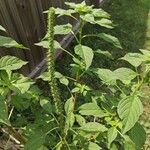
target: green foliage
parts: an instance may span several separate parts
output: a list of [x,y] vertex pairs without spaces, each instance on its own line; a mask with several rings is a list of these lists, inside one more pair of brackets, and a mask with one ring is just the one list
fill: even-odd
[[[150,62],[150,51],[140,49],[140,53],[128,53],[128,54],[116,61],[125,61],[131,64],[133,69],[122,66],[123,67],[112,70],[105,68],[94,68],[92,64],[95,55],[101,55],[109,58],[115,61],[110,52],[101,50],[100,47],[98,50],[94,50],[82,42],[84,38],[96,37],[110,43],[116,48],[121,49],[121,45],[118,39],[111,35],[104,33],[89,35],[84,35],[83,30],[87,23],[99,25],[106,28],[113,28],[112,22],[108,13],[101,9],[96,9],[92,6],[88,6],[84,1],[78,4],[66,2],[68,9],[52,8],[48,11],[48,31],[44,38],[39,43],[34,44],[43,47],[47,49],[47,59],[48,71],[39,76],[37,79],[41,79],[47,82],[50,88],[47,94],[42,91],[35,85],[33,80],[20,74],[15,72],[17,70],[27,63],[13,56],[5,56],[0,59],[0,122],[5,128],[9,127],[15,133],[20,134],[18,139],[24,146],[24,150],[46,150],[50,149],[63,150],[90,150],[111,149],[138,150],[142,148],[146,138],[145,132],[142,126],[138,122],[139,118],[143,111],[141,95],[140,90],[143,84],[147,84],[149,80]],[[71,56],[73,62],[66,64],[72,66],[71,75],[55,71],[55,55],[56,49],[61,49]],[[55,39],[55,35],[66,35],[68,34],[73,34],[77,43],[73,51],[70,52],[62,48],[60,44]],[[71,24],[57,25],[55,27],[54,21],[55,15],[58,17],[67,16],[80,21],[80,25],[77,35],[73,30]],[[84,79],[88,76],[94,78],[101,87],[92,86]],[[18,47],[16,44],[9,43],[5,43],[6,41],[0,39],[1,46]],[[16,127],[22,130],[21,134],[12,127]],[[1,25],[0,30],[5,31]]]

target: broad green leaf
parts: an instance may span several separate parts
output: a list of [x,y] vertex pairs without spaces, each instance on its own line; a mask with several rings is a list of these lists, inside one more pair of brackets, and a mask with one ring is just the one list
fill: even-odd
[[30,136],[26,144],[25,145],[24,150],[37,150],[44,144],[46,136],[46,134],[41,131],[38,130]]
[[88,103],[81,105],[79,108],[79,113],[82,115],[89,115],[97,117],[103,117],[106,115],[104,113],[98,105],[94,103]]
[[59,79],[60,83],[64,84],[64,85],[68,86],[69,82],[69,81],[65,76],[58,72],[55,72],[55,78]]
[[107,51],[103,51],[99,49],[94,52],[100,54],[101,54],[111,59],[113,59],[113,57],[111,53]]
[[116,80],[120,80],[121,81],[125,84],[129,84],[131,81],[132,80],[137,76],[137,73],[130,69],[126,68],[120,68],[112,72],[111,70],[107,69],[103,69],[97,68],[99,69],[94,69],[94,73],[96,73],[101,80],[106,84],[110,85],[114,85],[116,84]]
[[98,37],[112,44],[116,47],[122,49],[122,47],[118,39],[115,37],[111,35],[105,33],[101,33],[97,35]]
[[[69,82],[69,81],[65,76],[58,72],[55,72],[55,78],[59,79],[60,83],[64,84],[64,85],[68,86]],[[41,74],[38,78],[39,79],[41,79],[45,81],[50,81],[51,79],[49,72],[45,72]]]
[[6,31],[4,27],[0,25],[0,30],[6,32]]
[[138,123],[137,122],[131,130],[130,130],[128,134],[129,134],[130,139],[134,142],[136,146],[136,150],[141,150],[146,140],[146,133],[143,127],[143,126]]
[[120,118],[123,120],[123,128],[122,130],[123,134],[124,134],[132,128],[138,120],[140,115],[143,113],[143,108],[142,104],[140,100],[137,96],[133,96],[129,97],[125,98],[127,99],[123,99],[119,102],[117,110]]
[[111,20],[104,18],[96,20],[95,19],[95,23],[103,27],[111,29],[114,28]]
[[116,127],[113,127],[109,128],[107,133],[108,141],[108,148],[110,148],[111,144],[116,138],[118,133]]
[[[38,43],[35,43],[35,45],[40,46],[44,48],[49,49],[49,44],[48,40],[44,40]],[[61,45],[56,41],[54,41],[54,49],[61,49]]]
[[75,114],[77,115],[75,115],[76,121],[80,126],[83,126],[86,122],[86,120],[80,115]]
[[12,95],[11,102],[11,106],[12,104],[15,108],[16,109],[19,111],[23,111],[27,109],[28,107],[29,109],[30,104],[30,100],[24,98],[18,95],[14,95],[13,97]]
[[72,14],[76,13],[75,12],[75,11],[71,9],[65,10],[60,8],[56,8],[55,11],[56,15],[58,15],[58,17],[64,16],[68,16],[72,17]]
[[113,72],[114,76],[116,76],[116,80],[117,79],[121,81],[125,84],[130,84],[131,83],[131,79],[132,81],[137,75],[137,73],[132,70],[128,68],[120,68],[118,69]]
[[111,85],[115,85],[116,83],[116,78],[111,70],[107,69],[103,69],[97,68],[99,69],[94,70],[94,74],[95,72],[101,80],[106,84]]
[[50,150],[48,148],[43,145],[37,150]]
[[28,91],[32,84],[33,86],[34,82],[30,79],[26,77],[22,76],[24,75],[19,74],[15,73],[17,74],[14,74],[12,78],[11,85],[8,87],[16,92],[21,92],[23,94]]
[[38,78],[38,79],[42,79],[44,81],[50,81],[51,80],[49,72],[45,72],[41,74]]
[[28,63],[16,57],[7,55],[8,56],[5,56],[1,58],[0,59],[0,70],[11,70],[9,71],[14,70],[20,69],[23,65],[27,64]]
[[87,13],[93,12],[92,11],[92,7],[94,6],[90,6],[86,5],[85,1],[82,1],[84,2],[77,4],[78,3],[66,2],[64,3],[69,6],[69,7],[74,9],[75,11],[76,12],[80,14]]
[[93,50],[89,47],[82,45],[77,45],[75,48],[75,53],[81,57],[84,61],[86,66],[86,70],[91,66],[93,58],[94,57]]
[[73,112],[69,112],[71,113],[67,114],[66,119],[66,126],[67,124],[66,128],[67,130],[73,126],[75,121],[75,116]]
[[41,107],[46,111],[51,114],[52,112],[52,105],[49,99],[44,97],[41,97],[40,102]]
[[69,24],[61,25],[56,25],[54,28],[55,32],[53,32],[57,35],[64,35],[69,34],[72,30],[72,25],[68,23]]
[[95,20],[93,14],[84,14],[86,15],[82,15],[80,16],[82,20],[83,20],[92,24],[95,24]]
[[66,101],[65,106],[65,110],[66,114],[68,114],[74,111],[74,98],[72,97]]
[[0,123],[3,123],[9,125],[10,124],[8,118],[8,113],[7,112],[5,103],[3,99],[0,99]]
[[27,48],[26,48],[22,45],[17,43],[16,41],[9,37],[0,36],[0,47],[13,48],[18,48],[25,49],[29,49]]
[[81,127],[79,129],[86,132],[103,132],[107,131],[107,128],[103,125],[99,123],[95,122],[89,122],[85,124]]
[[87,150],[101,150],[102,149],[98,144],[91,142],[89,142]]
[[96,9],[93,9],[92,11],[92,15],[93,13],[94,17],[99,18],[110,18],[110,16],[107,12],[100,8]]
[[132,140],[127,136],[125,136],[124,146],[124,150],[136,150],[136,147]]
[[144,60],[143,61],[143,57],[142,54],[138,53],[128,53],[123,57],[121,59],[126,61],[130,63],[132,66],[137,67],[141,65]]

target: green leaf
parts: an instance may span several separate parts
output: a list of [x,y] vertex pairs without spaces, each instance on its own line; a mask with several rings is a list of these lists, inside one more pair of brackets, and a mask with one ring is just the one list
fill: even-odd
[[49,99],[44,97],[41,97],[40,102],[41,107],[46,111],[51,114],[52,112],[52,105]]
[[103,125],[99,123],[95,122],[89,122],[85,124],[81,127],[79,129],[86,132],[103,132],[107,131],[107,128]]
[[85,14],[80,16],[82,20],[83,20],[92,24],[95,24],[95,20],[93,14]]
[[111,59],[113,59],[113,57],[111,53],[107,51],[103,51],[99,49],[94,52],[100,54],[101,54]]
[[60,83],[64,84],[64,85],[68,86],[69,82],[69,81],[65,76],[58,72],[55,72],[55,78],[59,79]]
[[141,65],[144,60],[143,61],[143,57],[142,54],[138,53],[128,53],[123,57],[121,59],[126,61],[130,63],[132,66],[137,67]]
[[129,134],[130,139],[134,142],[136,146],[136,150],[141,150],[146,140],[146,133],[143,127],[143,126],[138,123],[137,122],[131,130],[130,130],[128,134]]
[[67,130],[73,126],[75,121],[75,116],[73,112],[70,112],[66,117],[66,126],[67,124],[66,128]]
[[112,44],[116,47],[122,49],[122,47],[118,39],[115,37],[111,35],[105,33],[101,33],[97,35],[98,37]]
[[26,77],[23,76],[23,75],[15,73],[12,78],[11,85],[8,87],[16,92],[21,92],[23,94],[28,91],[32,84],[33,86],[34,82],[30,79]]
[[96,9],[93,9],[92,12],[93,16],[97,18],[110,18],[110,16],[107,12],[100,8]]
[[7,112],[5,103],[3,99],[0,99],[0,123],[3,123],[9,125],[10,123],[8,119],[8,113]]
[[50,150],[48,148],[43,145],[37,150]]
[[55,33],[54,31],[55,35],[64,35],[69,34],[72,30],[72,25],[68,23],[69,24],[61,25],[57,25],[54,27]]
[[16,41],[9,37],[0,36],[0,47],[13,48],[27,49],[29,48],[27,48],[22,45],[17,43]]
[[1,58],[0,59],[0,70],[11,70],[9,71],[14,70],[20,69],[23,65],[27,64],[28,63],[16,57],[7,55],[8,56],[5,56]]
[[136,150],[136,147],[132,140],[127,136],[125,136],[124,149],[125,150]]
[[111,70],[107,69],[103,69],[97,68],[99,69],[95,69],[94,72],[95,73],[96,73],[101,80],[106,84],[111,85],[116,85],[116,78]]
[[130,97],[125,98],[127,99],[123,99],[119,102],[117,111],[118,111],[119,116],[123,121],[123,128],[122,130],[123,134],[124,134],[132,128],[138,120],[140,115],[143,113],[143,108],[142,104],[140,100],[137,96],[132,96]]
[[125,84],[129,84],[131,81],[132,80],[137,76],[137,73],[130,69],[126,68],[120,68],[112,72],[111,70],[107,69],[103,69],[97,68],[99,69],[95,69],[93,70],[104,83],[110,85],[114,85],[116,84],[116,80],[120,80],[121,81]]
[[114,76],[116,76],[116,80],[117,79],[121,81],[125,84],[130,84],[131,83],[131,79],[132,81],[137,75],[137,73],[132,70],[128,68],[120,68],[118,69],[113,72]]
[[26,144],[25,145],[24,149],[27,150],[37,150],[44,144],[45,140],[46,134],[41,131],[37,130],[35,133],[30,136]]
[[89,142],[87,150],[101,150],[102,148],[98,145],[96,143],[90,142]]
[[76,12],[80,14],[87,13],[93,12],[92,11],[92,7],[94,6],[90,6],[86,5],[85,1],[82,1],[84,2],[77,4],[78,3],[66,2],[64,3],[69,6],[69,7],[74,9],[75,11]]
[[60,8],[56,8],[55,11],[56,15],[58,15],[58,17],[65,16],[67,16],[74,17],[71,15],[75,13],[75,11],[71,9],[65,10]]
[[51,80],[49,72],[45,72],[41,74],[38,78],[38,79],[42,79],[44,81],[50,81]]
[[[44,48],[49,49],[49,44],[48,39],[47,41],[46,39],[38,43],[35,43],[34,45],[43,47]],[[61,49],[61,45],[56,41],[54,41],[54,49]],[[45,38],[46,38],[46,37],[45,36]]]
[[93,58],[94,57],[93,50],[89,47],[82,45],[77,45],[75,48],[75,53],[81,57],[84,61],[86,66],[86,70],[91,66]]
[[83,126],[86,122],[84,118],[80,115],[75,114],[77,115],[75,115],[76,121],[80,126]]
[[74,111],[74,98],[72,97],[66,101],[65,106],[65,110],[66,114],[68,114]]
[[0,30],[6,32],[6,31],[4,27],[0,25]]
[[96,20],[95,19],[95,23],[101,26],[106,28],[113,29],[114,28],[111,20],[104,18]]
[[12,95],[11,102],[11,106],[12,104],[15,108],[16,109],[19,111],[21,110],[22,111],[27,109],[28,107],[29,109],[30,104],[30,100],[24,98],[19,95],[14,95],[13,97]]
[[94,103],[88,103],[81,105],[79,108],[79,113],[82,115],[89,115],[97,117],[103,117],[106,115],[104,113],[98,105]]
[[118,133],[116,127],[113,127],[109,128],[107,133],[108,141],[108,148],[110,148],[111,144],[116,138]]

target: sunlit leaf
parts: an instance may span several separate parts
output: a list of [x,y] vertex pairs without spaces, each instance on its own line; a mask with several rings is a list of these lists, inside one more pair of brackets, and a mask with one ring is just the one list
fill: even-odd
[[130,63],[132,66],[137,67],[141,65],[144,60],[143,61],[143,57],[142,54],[138,53],[128,53],[123,57],[121,59],[126,61]]
[[107,131],[107,128],[103,125],[99,123],[95,122],[89,122],[85,124],[81,127],[79,129],[86,132],[103,132]]
[[104,18],[96,20],[95,19],[95,23],[103,27],[111,29],[114,28],[111,20]]
[[27,77],[22,76],[24,75],[19,74],[15,73],[17,74],[14,74],[11,80],[12,80],[11,83],[12,84],[8,87],[11,89],[15,91],[15,92],[19,92],[20,93],[21,91],[22,94],[28,91],[32,84],[33,86],[34,82],[30,79]]
[[0,47],[13,48],[27,49],[29,49],[25,47],[21,44],[18,44],[16,41],[9,37],[0,36]]
[[137,75],[137,73],[132,70],[128,68],[120,68],[118,69],[113,72],[114,76],[116,76],[116,80],[117,79],[121,81],[125,84],[127,84],[131,83],[131,79],[132,81]]
[[116,47],[122,49],[122,47],[118,39],[115,37],[111,35],[105,33],[101,33],[97,35],[98,37],[112,44]]
[[75,114],[77,115],[75,115],[76,121],[80,126],[83,126],[86,122],[84,118],[80,115]]
[[56,25],[54,28],[55,32],[54,33],[58,35],[64,35],[69,34],[72,30],[72,25],[68,23],[69,24],[61,25]]
[[130,130],[135,124],[138,120],[140,116],[143,112],[143,108],[142,104],[140,100],[137,96],[132,96],[121,100],[118,105],[118,109],[117,109],[119,116],[123,121],[123,128],[122,130],[123,134]]
[[0,24],[0,30],[6,32],[6,29],[2,26]]
[[79,108],[79,113],[82,115],[89,115],[97,117],[104,117],[105,116],[103,111],[102,110],[97,104],[93,103],[88,103],[81,105]]
[[96,73],[98,76],[103,82],[104,83],[110,85],[115,85],[116,83],[116,78],[111,70],[107,69],[101,69],[99,68],[95,70],[94,73]]
[[[49,44],[48,40],[44,40],[38,43],[35,43],[35,45],[40,46],[47,49],[49,48]],[[61,50],[61,45],[56,41],[54,41],[54,49],[59,49],[60,48]]]
[[110,16],[107,12],[100,8],[96,9],[93,9],[92,11],[92,15],[93,13],[94,17],[103,18],[110,18]]
[[95,51],[95,53],[103,55],[111,59],[113,59],[113,57],[111,53],[107,51],[103,51],[99,49]]
[[1,58],[0,59],[0,70],[14,70],[19,69],[24,65],[28,63],[16,57],[7,55],[8,56],[5,56]]
[[86,70],[91,66],[93,59],[94,56],[93,51],[91,48],[83,45],[77,45],[75,48],[75,53],[81,57],[84,61],[86,65]]
[[87,149],[88,150],[101,150],[102,149],[98,144],[91,142],[89,142]]
[[109,149],[111,144],[116,138],[118,133],[116,127],[112,127],[108,129],[107,138],[108,136],[108,147]]

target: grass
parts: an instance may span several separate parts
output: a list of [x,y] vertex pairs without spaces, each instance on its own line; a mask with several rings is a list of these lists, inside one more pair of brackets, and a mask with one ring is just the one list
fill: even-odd
[[[105,42],[98,39],[93,38],[87,39],[82,42],[86,45],[96,50],[98,49],[110,51],[113,55],[117,61],[112,60],[105,58],[101,56],[95,56],[94,62],[93,63],[94,67],[98,67],[114,69],[126,64],[121,63],[117,59],[122,56],[129,52],[138,52],[138,50],[143,48],[148,49],[150,50],[150,0],[117,0],[111,1],[106,2],[105,5],[104,4],[103,9],[110,13],[114,22],[115,26],[115,28],[111,30],[105,29],[98,26],[95,26],[87,25],[84,31],[86,34],[91,33],[95,33],[97,34],[103,32],[116,36],[120,41],[123,48],[122,50],[114,48],[113,46]],[[72,69],[68,65],[71,61],[72,60],[68,57],[70,56],[63,55],[62,60],[57,63],[57,70],[65,74],[71,74],[70,69]],[[148,119],[150,114],[150,101],[148,98],[144,103],[145,105],[144,114],[142,118],[142,121],[145,126],[146,129],[148,134],[148,137],[150,137],[150,120]],[[89,83],[91,82],[93,86],[97,86],[100,84],[95,81],[94,83],[94,79],[89,79],[90,78],[87,79]],[[75,44],[75,42],[73,42],[70,46],[70,51],[73,51],[73,48]],[[145,88],[143,92],[150,94],[149,92],[149,88]],[[146,148],[150,143],[150,138],[149,140],[148,138]]]

